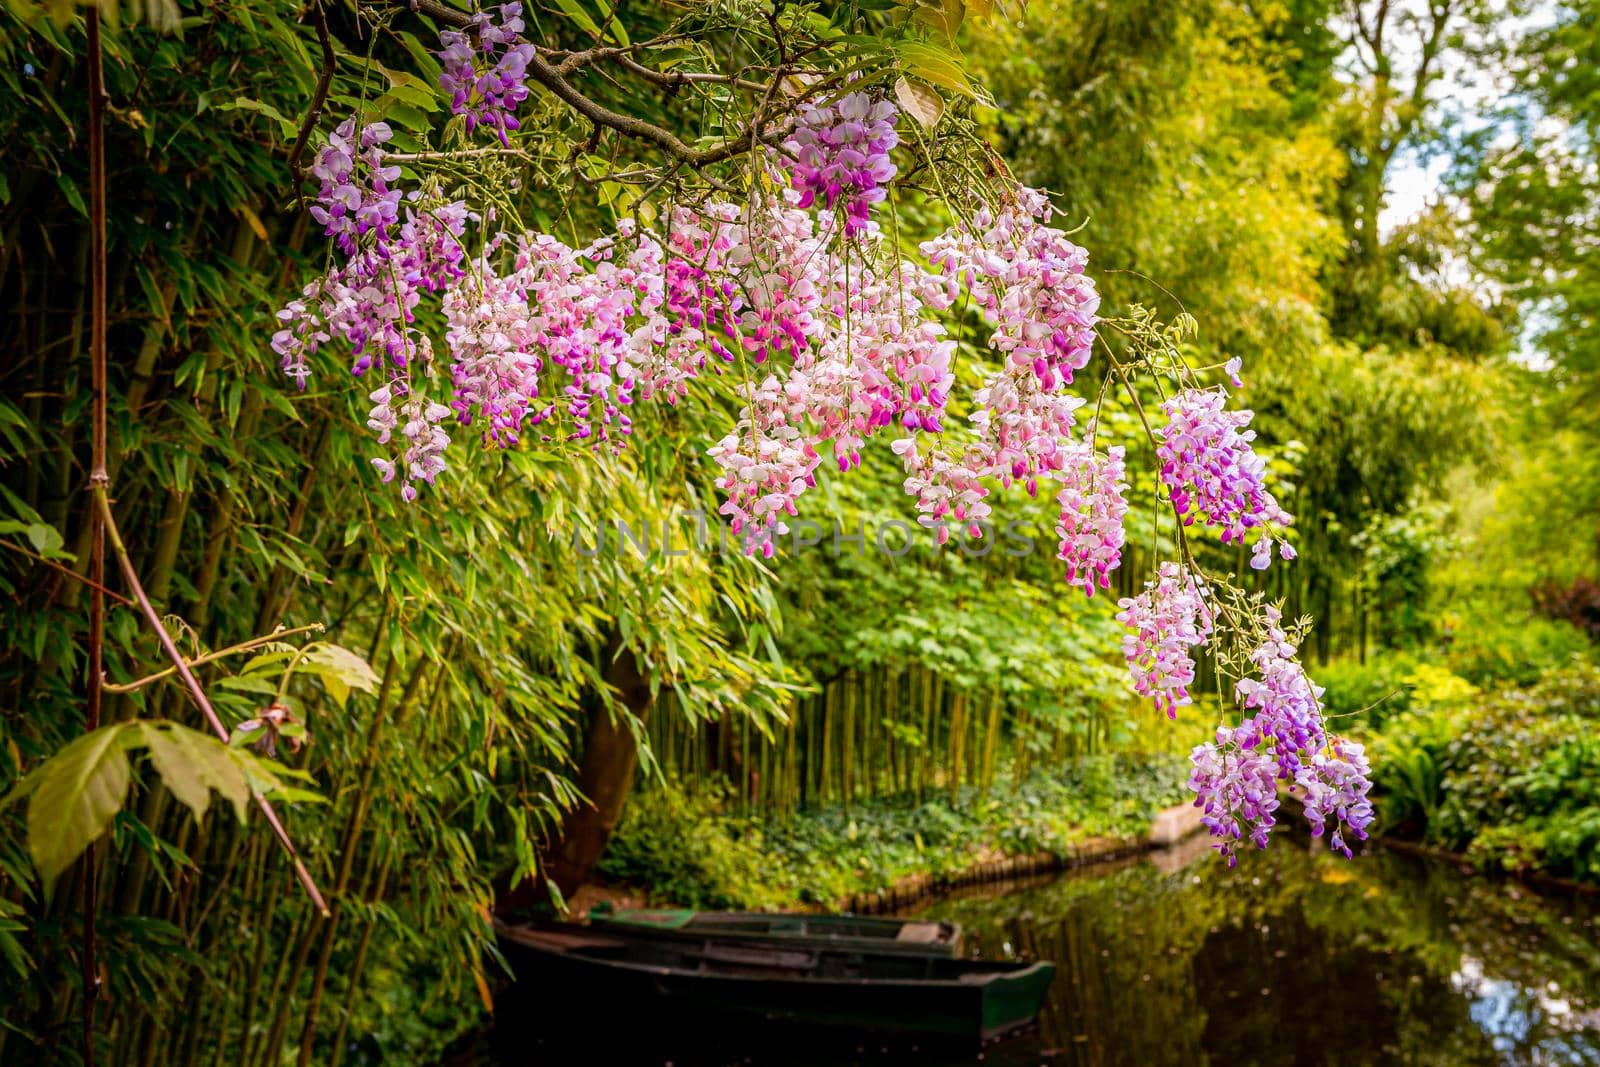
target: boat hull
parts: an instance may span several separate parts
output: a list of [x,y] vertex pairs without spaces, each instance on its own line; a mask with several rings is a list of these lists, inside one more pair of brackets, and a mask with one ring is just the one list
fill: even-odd
[[764,966],[752,951],[747,965],[720,963],[720,969],[693,970],[688,967],[620,958],[598,958],[517,937],[514,928],[501,932],[501,947],[517,978],[511,996],[525,993],[548,1012],[557,997],[568,1012],[598,1005],[626,1005],[629,1014],[647,1012],[650,1039],[670,1045],[691,1042],[709,1032],[756,1030],[769,1033],[775,1024],[802,1033],[885,1034],[924,1042],[983,1043],[1027,1025],[1037,1015],[1054,975],[1053,963],[1026,965],[896,957],[873,961],[870,974],[820,974],[841,961],[815,958],[811,971],[784,972],[798,961],[777,959]]

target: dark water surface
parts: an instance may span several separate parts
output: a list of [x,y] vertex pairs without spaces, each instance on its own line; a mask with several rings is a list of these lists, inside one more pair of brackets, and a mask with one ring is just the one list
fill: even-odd
[[563,1051],[521,1043],[497,1049],[489,1062],[504,1066],[528,1063],[816,1064],[1157,1065],[1404,1065],[1600,1064],[1600,902],[1535,892],[1523,885],[1463,875],[1449,866],[1380,849],[1349,862],[1286,838],[1267,853],[1246,855],[1231,873],[1199,843],[1121,865],[954,893],[919,908],[918,914],[961,922],[969,950],[988,958],[1054,959],[1058,973],[1038,1028],[969,1056],[887,1049],[867,1037],[825,1054],[774,1041],[762,1047],[718,1047],[711,1034],[704,1049],[652,1048],[635,1033],[626,1053],[608,1039],[627,1030],[628,1005],[610,1005],[612,1026]]
[[1135,1065],[1152,1064],[1368,1065],[1600,1064],[1600,906],[1595,901],[1537,894],[1523,885],[1465,875],[1446,865],[1381,849],[1350,862],[1286,838],[1268,852],[1246,855],[1231,873],[1198,842],[1199,855],[1160,854],[1116,870],[1066,875],[1046,882],[959,894],[931,903],[923,912],[963,923],[970,943],[985,955],[1052,958],[1060,970],[1037,1032],[991,1050],[985,1062],[1007,1064]]

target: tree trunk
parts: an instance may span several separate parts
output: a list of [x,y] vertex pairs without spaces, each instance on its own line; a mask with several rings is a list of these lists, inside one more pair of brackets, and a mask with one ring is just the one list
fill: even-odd
[[[639,755],[631,727],[622,716],[602,710],[592,714],[586,730],[578,786],[585,799],[567,815],[560,841],[547,860],[546,877],[568,896],[586,881],[619,821],[635,775]],[[650,687],[632,651],[618,644],[606,668],[606,683],[617,692],[626,709],[642,722],[646,720],[651,704]]]

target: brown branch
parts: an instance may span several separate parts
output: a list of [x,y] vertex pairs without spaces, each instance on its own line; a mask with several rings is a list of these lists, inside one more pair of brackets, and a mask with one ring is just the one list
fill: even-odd
[[[758,134],[754,123],[736,136],[710,148],[694,149],[670,131],[641,119],[617,113],[583,94],[568,81],[559,68],[545,59],[536,44],[527,69],[530,76],[573,110],[597,126],[615,131],[629,138],[650,142],[688,166],[697,169],[741,155],[756,143],[766,143],[786,137],[793,125],[792,119]],[[471,16],[464,12],[450,8],[436,0],[414,0],[413,9],[459,29],[470,25]]]
[[[279,629],[272,633],[254,638],[186,661],[190,668],[203,665],[229,656],[251,651],[264,645],[290,636],[314,631],[321,632],[324,628],[320,622],[287,629]],[[173,666],[128,683],[104,683],[103,688],[107,691],[120,694],[132,692],[176,673],[177,667]]]
[[675,89],[686,84],[724,84],[756,92],[765,92],[768,85],[733,76],[709,72],[658,71],[637,61],[625,50],[616,50],[615,58],[618,64],[638,76],[662,88]]
[[[141,584],[114,520],[107,492],[102,486],[94,492],[98,509],[124,577],[140,608],[195,703],[219,739],[226,743],[229,733],[162,622]],[[253,791],[253,798],[272,829],[279,843],[290,858],[297,877],[321,915],[327,917],[330,913],[327,905],[270,802],[262,794]]]
[[108,596],[126,606],[134,606],[132,601],[88,577],[80,574],[56,561],[49,559],[22,546],[0,538],[0,546],[20,554],[55,570],[67,577],[88,586],[104,596]]
[[321,0],[314,0],[311,7],[322,52],[322,63],[317,84],[310,104],[300,126],[288,160],[289,169],[297,185],[301,174],[300,160],[327,98],[336,64],[336,60]]

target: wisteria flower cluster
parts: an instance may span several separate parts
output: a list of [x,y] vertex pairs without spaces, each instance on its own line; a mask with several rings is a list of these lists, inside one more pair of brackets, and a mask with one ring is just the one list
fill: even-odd
[[1204,592],[1193,576],[1176,563],[1161,563],[1157,579],[1136,597],[1120,599],[1117,619],[1130,631],[1123,636],[1123,650],[1138,694],[1152,698],[1156,707],[1175,719],[1178,708],[1193,703],[1188,688],[1194,682],[1196,667],[1191,651],[1205,644],[1213,630],[1213,614],[1205,599]]
[[[1125,449],[1096,447],[1093,427],[1076,425],[1084,399],[1070,387],[1093,353],[1100,301],[1083,249],[1052,223],[1054,210],[1043,192],[1013,185],[920,248],[921,262],[900,254],[871,217],[895,173],[897,108],[874,89],[803,105],[792,136],[764,161],[770,173],[745,202],[677,203],[655,228],[630,220],[586,245],[509,227],[426,184],[404,192],[385,123],[341,123],[311,168],[320,184],[313,212],[342,256],[282,309],[272,343],[286,373],[305,387],[316,352],[336,339],[350,346],[352,374],[370,376],[368,424],[386,450],[371,461],[408,503],[446,471],[454,427],[469,430],[488,448],[511,448],[530,434],[616,450],[633,431],[632,407],[641,401],[679,402],[704,375],[733,375],[742,407],[730,431],[710,447],[726,518],[747,551],[769,555],[829,459],[842,473],[858,466],[872,438],[890,436],[920,519],[943,542],[954,530],[981,537],[995,487],[1047,491],[1058,505],[1058,551],[1070,584],[1092,596],[1121,564],[1128,507]],[[1275,611],[1266,613],[1250,676],[1235,687],[1245,718],[1193,752],[1191,784],[1224,853],[1245,837],[1265,845],[1285,782],[1301,796],[1311,827],[1348,855],[1347,834],[1361,839],[1372,817],[1367,763],[1360,745],[1324,735],[1318,698]],[[1221,528],[1223,543],[1254,542],[1254,566],[1294,554],[1279,531],[1293,521],[1265,487],[1265,463],[1252,449],[1251,412],[1228,409],[1225,391],[1188,388],[1169,399],[1155,441],[1162,483],[1179,518]],[[1200,573],[1168,561],[1141,593],[1117,604],[1133,687],[1170,716],[1192,701],[1197,651],[1211,639],[1217,614]],[[508,145],[533,48],[521,39],[521,5],[506,4],[440,36],[441,81],[468,132],[487,126]],[[987,346],[996,355],[951,424],[955,345],[943,318],[963,296],[988,326]],[[1236,358],[1224,367],[1236,388],[1241,382]]]
[[819,198],[826,209],[843,208],[845,235],[853,236],[867,230],[872,205],[884,199],[887,185],[897,171],[890,154],[899,142],[895,126],[897,111],[893,104],[860,91],[843,96],[834,103],[805,103],[797,114],[795,130],[784,146],[792,158],[790,178],[794,190],[799,193],[798,207],[810,208]]
[[1121,550],[1125,541],[1124,520],[1129,506],[1125,498],[1125,450],[1117,445],[1098,455],[1089,442],[1080,442],[1069,447],[1067,461],[1061,473],[1062,487],[1056,497],[1060,510],[1056,532],[1060,539],[1059,556],[1068,564],[1068,581],[1092,596],[1097,588],[1110,588],[1110,574],[1121,564]]
[[384,164],[383,145],[392,139],[392,131],[386,122],[372,122],[358,129],[355,118],[345,120],[329,138],[310,169],[321,185],[310,213],[344,253],[353,255],[361,238],[371,232],[381,236],[397,219],[401,193],[389,185],[400,177],[400,167]]
[[[1294,521],[1265,487],[1265,461],[1250,447],[1255,432],[1246,429],[1253,416],[1249,410],[1227,410],[1225,393],[1221,390],[1188,389],[1170,398],[1162,407],[1169,421],[1157,431],[1161,481],[1167,486],[1174,509],[1187,525],[1201,518],[1207,525],[1220,526],[1222,543],[1243,543],[1250,531],[1257,531],[1250,565],[1259,570],[1269,566],[1274,540],[1269,530],[1274,526],[1288,526]],[[1293,559],[1295,554],[1286,540],[1277,542],[1282,559]],[[1237,373],[1230,361],[1230,377]]]
[[1320,708],[1321,687],[1314,685],[1296,659],[1297,648],[1283,628],[1280,611],[1269,606],[1262,611],[1265,635],[1250,657],[1258,676],[1240,679],[1234,692],[1247,714],[1236,727],[1218,727],[1215,741],[1198,746],[1191,755],[1192,774],[1189,782],[1219,851],[1234,864],[1234,845],[1246,837],[1263,849],[1276,822],[1278,782],[1286,783],[1298,792],[1314,836],[1322,836],[1332,824],[1331,845],[1347,857],[1352,854],[1345,834],[1364,840],[1372,818],[1370,770],[1362,745],[1326,734]]
[[441,87],[451,95],[452,112],[465,116],[466,131],[470,134],[480,125],[490,126],[503,144],[509,146],[508,133],[521,127],[515,109],[528,95],[526,72],[534,51],[533,44],[517,40],[524,27],[521,2],[500,5],[497,18],[487,11],[474,14],[471,25],[464,30],[444,30],[440,34]]
[[[1004,358],[1000,369],[988,375],[972,399],[972,438],[960,450],[922,449],[914,443],[898,446],[907,469],[906,489],[918,497],[919,520],[946,539],[950,522],[977,536],[991,509],[987,499],[990,480],[1007,487],[1018,481],[1034,496],[1042,479],[1083,484],[1080,471],[1068,471],[1069,458],[1081,466],[1090,458],[1074,447],[1076,412],[1086,401],[1068,390],[1074,373],[1089,361],[1099,303],[1098,290],[1084,272],[1088,254],[1049,223],[1054,210],[1040,191],[1017,187],[998,211],[981,208],[971,221],[923,244],[921,250],[939,274],[918,287],[929,306],[948,307],[965,288],[986,321],[994,327],[988,345]],[[1091,491],[1109,498],[1087,508],[1106,516],[1126,512],[1115,498],[1122,492],[1116,479],[1090,479]],[[1063,559],[1085,547],[1063,535]]]

